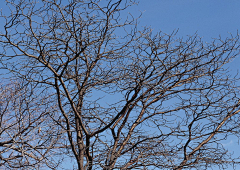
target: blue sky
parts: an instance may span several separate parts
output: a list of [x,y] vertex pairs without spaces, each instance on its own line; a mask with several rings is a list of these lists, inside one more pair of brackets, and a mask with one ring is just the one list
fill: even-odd
[[146,1],[148,0],[143,0],[139,3],[138,7],[134,6],[134,12],[139,10],[144,12],[141,20],[141,24],[151,26],[156,31],[160,30],[166,33],[170,33],[175,29],[179,29],[179,36],[183,36],[195,34],[196,30],[199,35],[207,40],[212,37],[218,37],[220,34],[224,37],[228,36],[228,33],[236,34],[237,31],[240,27],[240,0],[154,0]]

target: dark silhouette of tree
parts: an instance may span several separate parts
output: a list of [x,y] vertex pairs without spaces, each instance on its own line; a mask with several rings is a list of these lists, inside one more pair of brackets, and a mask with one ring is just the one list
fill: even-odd
[[[237,77],[229,76],[225,65],[237,56],[239,48],[239,37],[232,36],[226,39],[216,39],[209,44],[205,43],[196,35],[182,39],[176,38],[175,32],[169,35],[161,33],[153,34],[149,28],[141,29],[137,26],[138,20],[124,12],[135,2],[130,0],[111,0],[107,1],[93,0],[80,1],[76,0],[66,1],[54,0],[35,2],[24,0],[7,2],[12,10],[10,16],[2,16],[5,20],[4,30],[0,35],[0,42],[2,47],[0,60],[3,67],[9,70],[12,75],[25,80],[30,85],[47,92],[51,99],[53,105],[57,103],[58,113],[46,121],[52,122],[55,130],[46,133],[49,137],[64,133],[65,138],[58,139],[59,148],[48,148],[59,156],[67,157],[76,162],[79,170],[88,169],[172,169],[176,170],[193,168],[200,169],[217,166],[221,169],[239,163],[239,159],[232,156],[223,145],[228,136],[239,136],[240,125],[239,116],[239,88],[237,84]],[[38,123],[35,127],[35,133],[42,134],[42,124]],[[43,116],[39,112],[39,120]],[[49,109],[46,104],[44,109]],[[44,95],[38,91],[38,95]],[[46,165],[49,159],[45,159]],[[33,148],[38,152],[38,148]]]

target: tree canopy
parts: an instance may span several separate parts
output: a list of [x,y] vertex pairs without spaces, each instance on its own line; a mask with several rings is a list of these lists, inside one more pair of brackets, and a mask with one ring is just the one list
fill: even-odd
[[239,159],[227,151],[222,142],[230,136],[239,137],[240,131],[240,98],[238,77],[229,75],[225,65],[234,59],[239,53],[239,35],[216,39],[210,43],[204,43],[198,35],[190,36],[184,39],[177,38],[176,31],[169,35],[159,32],[154,34],[150,28],[138,28],[138,19],[123,12],[136,3],[131,0],[88,0],[84,1],[76,0],[67,1],[53,0],[30,1],[26,0],[12,0],[7,2],[12,14],[0,16],[5,19],[4,29],[0,34],[0,56],[1,68],[7,69],[11,79],[20,87],[15,90],[15,86],[3,86],[1,103],[0,136],[0,165],[7,168],[42,169],[63,169],[63,165],[71,161],[71,165],[64,168],[84,170],[101,169],[107,170],[114,169],[172,169],[176,170],[187,169],[204,169],[217,166],[221,169],[239,164]]

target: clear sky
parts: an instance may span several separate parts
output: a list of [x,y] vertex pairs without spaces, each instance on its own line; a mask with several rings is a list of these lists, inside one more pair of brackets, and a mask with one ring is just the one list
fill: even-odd
[[134,13],[138,11],[142,11],[144,12],[141,20],[141,24],[151,26],[156,31],[160,30],[166,33],[171,33],[175,29],[179,29],[179,36],[193,35],[196,31],[200,36],[208,39],[212,37],[217,37],[221,34],[223,37],[228,36],[228,33],[236,34],[238,29],[240,29],[240,0],[140,0],[138,7],[134,6]]

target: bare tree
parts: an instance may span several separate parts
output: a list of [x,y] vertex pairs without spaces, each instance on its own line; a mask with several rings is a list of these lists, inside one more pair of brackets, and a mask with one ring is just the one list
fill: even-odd
[[[235,58],[239,49],[239,37],[232,36],[224,40],[219,38],[208,44],[202,42],[201,38],[196,35],[184,39],[177,39],[175,33],[168,35],[160,32],[154,35],[150,29],[139,30],[136,19],[124,12],[135,2],[130,0],[111,0],[107,1],[93,0],[82,1],[76,0],[69,1],[43,0],[37,3],[24,0],[17,1],[6,1],[12,11],[10,16],[2,16],[5,20],[4,30],[0,35],[0,42],[3,49],[0,54],[2,66],[10,71],[14,75],[42,89],[47,89],[49,94],[55,96],[60,114],[50,121],[55,122],[55,128],[59,128],[66,133],[67,138],[65,142],[61,142],[61,147],[65,147],[65,152],[59,151],[58,155],[70,156],[77,164],[79,170],[88,169],[173,169],[177,170],[194,168],[199,169],[216,166],[223,170],[228,166],[238,164],[239,160],[228,152],[222,143],[231,135],[239,137],[240,126],[239,115],[239,88],[237,84],[238,79],[228,75],[225,65]],[[35,127],[41,127],[40,123]]]
[[[48,98],[34,95],[37,91],[34,91],[21,83],[12,81],[11,83],[1,85],[0,90],[1,95],[0,96],[0,167],[5,167],[5,169],[27,169],[27,167],[30,169],[34,168],[37,169],[46,167],[55,168],[58,164],[55,157],[53,159],[52,157],[54,153],[54,148],[58,148],[57,151],[59,151],[59,146],[57,142],[59,142],[61,138],[61,134],[58,134],[58,127],[53,125],[52,121],[47,120],[54,116],[54,110],[52,107],[52,101],[49,105],[48,102],[49,102]],[[59,158],[58,161],[62,161]]]

